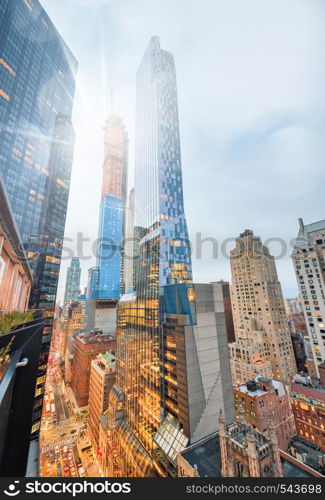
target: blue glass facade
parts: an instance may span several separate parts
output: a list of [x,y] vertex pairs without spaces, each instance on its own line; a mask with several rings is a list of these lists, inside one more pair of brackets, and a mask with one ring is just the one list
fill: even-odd
[[121,272],[121,251],[123,232],[124,210],[121,198],[116,196],[107,194],[101,201],[100,216],[99,238],[98,257],[97,265],[99,269],[98,280],[97,298],[120,298]]
[[87,299],[111,299],[117,302],[124,290],[124,245],[127,172],[128,162],[128,136],[122,118],[112,114],[108,119],[105,126],[104,157],[103,167],[102,190],[98,237],[97,260],[97,270],[92,277],[92,291]]
[[55,302],[61,255],[61,242],[64,234],[65,220],[68,200],[74,141],[74,134],[71,119],[77,63],[51,21],[37,0],[1,0],[0,11],[0,170],[3,175],[15,218],[30,259],[35,281],[31,296],[30,306],[52,311]]
[[0,0],[0,171],[3,177],[17,225],[29,259],[34,281],[30,297],[30,307],[44,310],[49,319],[43,331],[32,422],[32,437],[37,438],[40,426],[46,371],[52,331],[51,319],[55,305],[69,192],[74,142],[74,132],[71,122],[77,64],[75,59],[38,0]]
[[[112,429],[111,454],[119,457],[112,461],[111,475],[139,477],[155,475],[154,469],[156,444],[154,438],[165,415],[162,403],[165,378],[171,378],[167,370],[173,370],[172,362],[165,366],[162,360],[162,319],[160,315],[164,313],[167,299],[169,310],[176,295],[171,292],[164,296],[164,286],[181,284],[183,295],[187,290],[187,284],[192,282],[191,256],[189,250],[187,225],[184,210],[175,63],[172,54],[161,49],[159,37],[152,37],[137,73],[135,185],[134,202],[134,229],[135,241],[134,248],[136,260],[135,292],[126,294],[120,299],[118,311],[117,346],[117,380],[110,397],[109,422],[118,422],[114,433],[114,423]],[[119,417],[123,405],[123,418]]]
[[[156,267],[159,271],[159,279],[147,270],[138,275],[137,293],[153,296],[153,288],[157,297],[158,291],[157,286],[190,281],[192,277],[187,225],[184,210],[177,96],[177,85],[174,58],[172,54],[161,49],[158,36],[152,38],[137,73],[137,106],[135,198],[135,225],[145,236],[139,243],[139,259],[146,262],[152,270]],[[151,281],[150,274],[156,283],[156,288]],[[156,247],[154,253],[150,250],[152,246]],[[144,270],[143,262],[138,270]]]

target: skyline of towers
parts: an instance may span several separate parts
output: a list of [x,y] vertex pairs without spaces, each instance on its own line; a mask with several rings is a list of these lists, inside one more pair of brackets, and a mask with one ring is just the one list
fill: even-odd
[[75,301],[80,293],[80,284],[81,272],[80,261],[78,257],[72,257],[70,265],[67,270],[64,300],[63,306],[71,302],[71,301]]
[[231,364],[233,385],[239,385],[259,375],[288,383],[290,379],[296,372],[296,367],[292,344],[287,321],[281,287],[277,274],[274,258],[262,243],[260,237],[254,235],[252,230],[245,230],[236,240],[236,246],[231,252],[231,268],[232,278],[231,297],[236,341],[230,344]]
[[[97,304],[95,322],[106,321],[107,317],[99,317],[99,310],[109,309],[110,333],[116,333],[116,305],[119,301],[117,343],[117,381],[109,397],[110,404],[107,415],[110,469],[115,476],[175,476],[177,453],[218,432],[217,415],[222,410],[221,426],[232,420],[233,410],[224,283],[193,284],[183,194],[175,64],[172,54],[161,49],[158,37],[152,37],[137,74],[137,104],[135,190],[131,191],[126,214],[128,137],[121,117],[110,116],[105,126],[105,145],[99,229],[100,242],[97,262],[90,275]],[[37,0],[2,0],[0,11],[0,172],[4,177],[15,218],[30,258],[34,279],[30,305],[51,314],[55,304],[70,183],[74,138],[71,120],[77,63]],[[243,380],[262,373],[287,382],[296,370],[283,304],[283,298],[273,258],[250,230],[241,235],[248,245],[240,262],[232,254],[233,298],[236,339],[231,345],[234,380]],[[7,441],[8,461],[14,462],[12,454],[26,438],[21,439],[17,416],[24,409],[26,430],[37,438],[42,414],[42,404],[51,332],[51,320],[42,320],[35,330],[36,318],[24,334],[35,341],[25,351],[17,343],[9,358],[11,377],[1,407],[11,427],[11,436],[17,431],[11,451]],[[314,364],[324,361],[324,330],[322,305],[324,301],[324,220],[306,229],[302,223],[294,255],[296,270],[308,324]],[[270,444],[249,428],[241,443],[237,439],[244,426],[242,421],[231,434],[232,450],[248,447],[248,457],[254,464],[252,476],[279,474],[265,458],[277,445],[274,426],[269,425]],[[87,404],[90,358],[98,347],[100,334],[96,330],[88,338],[79,335],[79,352],[72,356],[75,364],[72,381],[78,396],[78,405]],[[91,380],[90,424],[95,444],[99,444],[101,413],[106,411],[108,392],[106,373]],[[78,257],[72,259],[67,275],[65,303],[75,300],[80,288],[80,263]],[[83,327],[85,303],[79,296],[80,304],[72,302],[69,330],[77,332]],[[23,277],[15,263],[10,279],[11,290],[8,295],[16,308],[25,306],[27,299],[19,307],[20,281]],[[55,345],[57,351],[50,361],[58,372],[48,378],[54,387],[60,377],[61,337]],[[128,250],[135,259],[134,266],[125,262],[126,235],[136,235]],[[233,464],[239,475],[247,475],[246,455],[244,462]],[[13,395],[14,390],[19,411],[7,411]],[[52,406],[60,401],[65,419],[63,395],[59,389]],[[8,440],[4,430],[1,436],[2,443]],[[306,248],[300,240],[308,236]],[[10,347],[17,331],[11,333]],[[1,270],[8,265],[2,259]],[[59,417],[53,411],[53,422]],[[222,443],[223,452],[228,444]],[[226,475],[234,474],[224,469]]]

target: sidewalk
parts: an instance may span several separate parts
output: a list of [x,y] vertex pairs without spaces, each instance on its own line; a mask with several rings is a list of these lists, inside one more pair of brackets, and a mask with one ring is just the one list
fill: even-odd
[[88,410],[88,404],[87,406],[79,407],[77,403],[76,399],[72,390],[70,386],[65,385],[64,387],[70,402],[71,402],[72,406],[71,408],[74,414],[77,414],[83,411]]
[[[94,451],[89,440],[87,439],[83,439],[77,442],[78,452],[83,466],[86,472],[86,477],[102,477],[95,457],[94,456]],[[88,447],[91,446],[90,451],[83,452],[82,449]]]

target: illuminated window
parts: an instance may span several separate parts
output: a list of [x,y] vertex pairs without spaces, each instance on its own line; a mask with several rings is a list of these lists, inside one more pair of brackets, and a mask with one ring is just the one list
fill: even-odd
[[38,422],[32,426],[32,430],[31,432],[32,434],[38,431],[40,427],[40,422]]
[[31,4],[28,0],[23,0],[24,3],[31,12],[33,10],[33,6]]
[[22,156],[22,152],[15,148],[13,148],[12,151],[15,155],[21,158]]
[[37,255],[37,253],[35,252],[28,252],[28,258],[33,260]]
[[191,302],[195,302],[195,291],[193,287],[189,288],[188,289],[188,300]]
[[16,76],[16,72],[12,69],[6,61],[3,60],[5,59],[0,58],[0,63],[11,75]]
[[0,96],[4,98],[5,100],[9,102],[10,101],[10,97],[4,90],[0,88]]
[[60,264],[60,260],[52,256],[46,256],[46,262],[49,263]]
[[66,188],[67,190],[68,186],[65,182],[58,178],[57,177],[56,181],[58,184]]

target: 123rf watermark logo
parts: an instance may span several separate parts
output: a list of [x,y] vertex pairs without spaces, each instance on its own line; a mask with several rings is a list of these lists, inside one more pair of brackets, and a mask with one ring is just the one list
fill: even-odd
[[36,480],[34,481],[29,481],[24,484],[20,484],[20,481],[14,481],[6,487],[3,491],[6,496],[11,497],[17,496],[21,493],[26,494],[67,494],[75,497],[80,494],[126,494],[131,493],[131,484],[126,482],[114,482],[106,481],[91,482],[87,481],[65,482],[49,482]]
[[19,495],[20,491],[18,488],[18,486],[20,482],[17,480],[15,481],[9,485],[7,489],[4,489],[4,491],[5,495],[12,497]]

